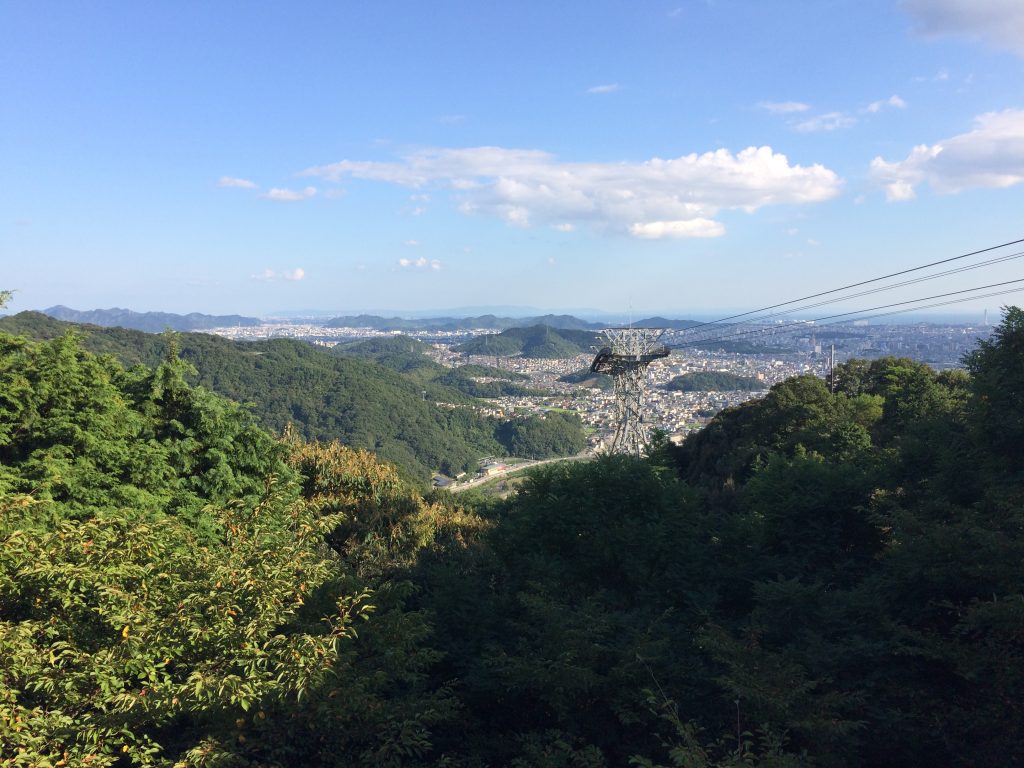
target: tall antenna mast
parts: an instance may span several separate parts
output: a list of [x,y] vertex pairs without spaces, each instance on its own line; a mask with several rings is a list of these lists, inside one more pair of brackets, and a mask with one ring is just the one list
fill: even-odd
[[669,347],[658,343],[666,329],[662,328],[629,328],[606,328],[603,333],[606,344],[597,354],[590,368],[591,372],[610,375],[614,380],[617,417],[617,425],[609,453],[618,453],[642,456],[647,444],[648,432],[643,415],[646,386],[646,373],[648,365],[655,360],[669,356]]

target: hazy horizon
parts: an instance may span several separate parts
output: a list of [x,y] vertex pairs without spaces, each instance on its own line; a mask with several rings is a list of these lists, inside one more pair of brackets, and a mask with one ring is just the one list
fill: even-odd
[[[214,316],[237,315],[268,321],[326,320],[338,317],[353,317],[362,315],[413,320],[440,318],[460,319],[486,315],[514,318],[529,318],[548,315],[566,315],[590,322],[604,322],[626,324],[656,317],[672,320],[718,321],[749,311],[752,307],[732,307],[709,312],[689,312],[669,309],[635,310],[630,314],[608,312],[596,309],[557,307],[553,308],[494,306],[458,307],[416,311],[382,308],[322,310],[303,309],[283,310],[262,314],[239,312],[200,312],[193,310],[186,312],[174,312],[126,307],[72,307],[65,304],[21,310],[44,312],[60,306],[82,312],[120,310],[141,313],[154,312],[183,315],[195,313]],[[990,326],[998,323],[1002,314],[999,308],[989,308],[988,313],[984,308],[979,312],[909,312],[876,318],[869,316],[862,318],[871,324],[903,324],[919,322],[942,323],[961,325],[980,325],[986,317]],[[773,316],[772,321],[813,319],[813,315],[806,311]],[[0,316],[15,314],[18,310],[0,312]],[[848,322],[860,320],[854,315]],[[757,316],[748,320],[757,321]]]

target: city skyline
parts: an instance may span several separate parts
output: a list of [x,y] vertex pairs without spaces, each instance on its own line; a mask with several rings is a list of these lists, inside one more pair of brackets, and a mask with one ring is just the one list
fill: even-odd
[[[110,3],[72,8],[0,1],[0,87],[10,119],[0,123],[0,237],[5,289],[16,290],[8,312],[52,306],[262,315],[306,306],[357,312],[385,306],[416,315],[441,307],[520,306],[544,310],[578,306],[625,316],[631,307],[696,315],[760,306],[1020,238],[1024,190],[1024,5],[1004,0],[756,4],[711,0],[681,3],[493,6],[313,3],[298,11],[280,6]],[[893,301],[1019,278],[1016,261],[908,289]],[[965,315],[1021,300],[1012,295],[949,308]]]

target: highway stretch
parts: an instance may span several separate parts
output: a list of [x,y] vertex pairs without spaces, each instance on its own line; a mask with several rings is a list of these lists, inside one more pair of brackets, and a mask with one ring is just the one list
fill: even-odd
[[594,458],[594,453],[587,451],[582,453],[571,456],[529,461],[520,463],[501,471],[482,478],[475,478],[470,481],[449,486],[448,490],[453,493],[461,492],[507,475],[547,464],[565,461],[585,461]]

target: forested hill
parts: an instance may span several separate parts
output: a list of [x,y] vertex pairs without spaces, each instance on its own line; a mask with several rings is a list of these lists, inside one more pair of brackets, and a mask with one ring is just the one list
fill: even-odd
[[436,614],[445,675],[462,682],[461,697],[470,704],[459,736],[487,758],[481,764],[639,766],[882,768],[893,766],[1024,766],[1024,398],[1024,313],[1013,308],[990,342],[983,342],[964,371],[941,372],[902,358],[839,365],[833,394],[822,380],[807,375],[776,385],[766,397],[723,412],[679,448],[658,443],[648,461],[613,459],[537,471],[516,496],[486,514],[496,522],[483,553],[471,548],[449,563],[431,562],[423,595]]
[[455,347],[454,350],[466,355],[510,356],[517,355],[529,358],[566,358],[594,351],[599,343],[599,336],[596,332],[580,330],[555,329],[545,325],[536,325],[525,328],[512,328],[495,335],[483,335]]
[[865,768],[1024,765],[1024,316],[1014,307],[959,371],[937,372],[906,359],[851,361],[837,367],[834,388],[809,375],[776,384],[764,398],[725,411],[677,448],[657,439],[646,459],[614,457],[536,469],[513,496],[500,501],[438,493],[427,500],[365,452],[270,437],[245,410],[188,381],[188,364],[165,351],[157,367],[125,369],[111,357],[96,357],[67,335],[39,344],[0,333],[0,755],[14,766],[209,766],[617,768]]
[[673,377],[666,385],[666,389],[687,392],[700,391],[752,391],[763,390],[767,388],[764,382],[752,377],[746,377],[720,371],[696,371]]
[[427,544],[442,543],[460,515],[423,499],[368,454],[333,445],[280,442],[256,427],[245,410],[186,381],[187,365],[171,356],[154,369],[124,369],[110,357],[95,357],[66,335],[38,345],[0,333],[0,763],[27,767],[318,766],[424,765],[432,727],[457,721],[458,704],[448,686],[434,686],[425,677],[438,654],[425,642],[431,631],[423,613],[407,608],[410,586],[393,577]]
[[[434,402],[471,403],[469,396],[441,383],[415,381],[371,360],[335,355],[301,342],[283,339],[260,342],[233,342],[213,335],[181,334],[177,342],[181,358],[196,367],[198,383],[233,400],[249,404],[262,425],[280,433],[290,422],[306,438],[337,439],[352,447],[369,449],[421,479],[436,471],[455,472],[475,464],[479,457],[506,452],[496,436],[496,424],[466,408],[438,408]],[[168,352],[166,338],[130,330],[77,326],[85,336],[82,343],[86,349],[114,356],[126,364],[158,365]],[[57,337],[73,327],[37,313],[23,313],[0,320],[0,329],[40,339]]]
[[[529,380],[528,376],[487,366],[466,365],[449,368],[436,363],[424,354],[430,345],[406,336],[396,336],[341,344],[331,348],[331,354],[372,360],[379,364],[404,374],[430,394],[443,393],[451,402],[453,390],[457,390],[470,402],[475,398],[494,398],[506,396],[544,395],[545,392],[515,382]],[[484,377],[490,381],[478,381]]]
[[215,316],[198,313],[191,313],[184,315],[160,312],[137,312],[126,309],[117,308],[82,311],[59,305],[45,309],[43,313],[56,319],[75,323],[92,324],[105,327],[118,327],[158,333],[168,329],[179,331],[194,331],[220,327],[253,326],[260,325],[261,321],[257,318],[234,315]]

